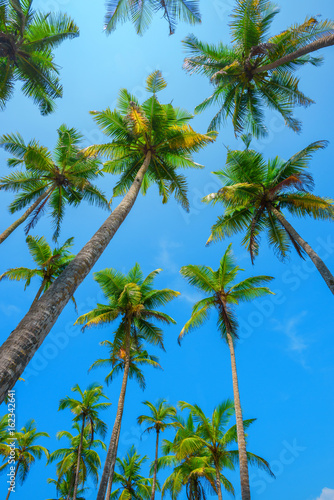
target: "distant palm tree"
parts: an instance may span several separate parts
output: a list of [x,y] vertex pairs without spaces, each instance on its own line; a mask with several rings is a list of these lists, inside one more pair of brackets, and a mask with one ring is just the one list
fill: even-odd
[[195,304],[193,308],[191,318],[184,326],[179,336],[179,342],[191,329],[201,326],[208,318],[209,311],[214,308],[218,313],[217,327],[222,337],[227,343],[230,351],[235,408],[237,427],[238,444],[240,459],[240,473],[242,496],[242,500],[250,500],[250,494],[248,468],[245,438],[236,364],[234,344],[238,338],[237,332],[238,326],[237,320],[232,309],[234,305],[260,297],[271,293],[269,289],[263,285],[274,278],[266,276],[258,276],[247,278],[239,283],[235,283],[236,276],[242,269],[237,266],[232,254],[232,249],[230,244],[220,262],[219,269],[215,271],[206,266],[189,265],[181,267],[181,273],[191,285],[205,293],[206,297]]
[[314,102],[299,90],[299,79],[294,76],[297,69],[306,64],[319,65],[322,59],[318,57],[312,57],[310,53],[334,44],[334,22],[330,20],[319,21],[314,17],[307,17],[303,23],[294,25],[271,37],[269,31],[272,22],[279,11],[276,5],[266,0],[236,0],[236,5],[232,12],[231,30],[233,46],[221,43],[217,45],[202,43],[192,34],[183,41],[189,55],[185,60],[184,67],[189,73],[200,73],[209,78],[215,87],[212,95],[197,106],[196,111],[201,111],[213,104],[219,105],[220,109],[211,122],[209,129],[217,129],[226,118],[231,118],[236,135],[240,133],[246,128],[256,137],[268,134],[264,121],[264,111],[268,108],[279,112],[285,120],[286,125],[296,131],[301,130],[300,122],[293,117],[293,109],[295,105],[307,106]]
[[[50,484],[53,484],[56,488],[57,494],[57,498],[49,499],[47,500],[71,500],[73,493],[73,483],[70,473],[62,479],[55,480],[50,478],[46,481]],[[87,488],[78,488],[76,500],[85,500],[85,497],[81,496],[89,489]]]
[[[222,491],[221,486],[222,478],[221,471],[226,468],[234,470],[234,465],[239,463],[239,450],[230,450],[230,446],[237,442],[237,430],[235,425],[227,429],[230,420],[234,413],[234,403],[228,399],[216,407],[210,420],[198,405],[192,405],[182,401],[178,403],[182,410],[186,409],[190,410],[194,420],[199,424],[194,433],[177,440],[175,448],[176,456],[179,460],[186,460],[189,455],[196,456],[197,452],[204,452],[209,460],[209,462],[215,470],[216,480],[216,488],[218,495],[218,499],[222,500]],[[247,462],[252,465],[255,465],[263,469],[273,476],[267,461],[260,457],[247,451]],[[230,483],[225,480],[223,484],[227,491],[233,492],[233,488],[230,487]],[[243,426],[246,430],[255,419],[243,421]],[[242,490],[242,498],[247,498],[244,494]]]
[[70,39],[79,35],[79,29],[71,19],[66,15],[58,13],[51,13],[43,14],[32,9],[32,0],[0,0],[0,109],[5,107],[6,103],[13,94],[15,81],[23,82],[22,90],[25,95],[32,98],[39,107],[42,114],[45,115],[55,110],[54,99],[62,96],[62,87],[58,79],[59,68],[54,62],[53,49],[66,39]]
[[[29,420],[23,428],[19,431],[16,431],[13,436],[8,437],[8,445],[5,453],[2,453],[5,463],[0,467],[0,471],[8,469],[9,465],[9,457],[12,457],[12,452],[13,448],[9,444],[15,443],[14,453],[15,471],[13,478],[14,483],[17,477],[19,482],[22,485],[26,480],[31,467],[35,463],[36,459],[41,459],[43,454],[49,459],[49,453],[46,448],[35,443],[42,437],[51,437],[45,432],[37,432],[36,426],[34,420]],[[9,486],[6,500],[8,500],[12,489]]]
[[189,123],[193,117],[187,112],[168,104],[164,105],[159,102],[156,93],[167,86],[159,71],[148,76],[146,89],[153,95],[141,105],[125,89],[120,92],[118,107],[115,111],[93,112],[97,122],[110,138],[110,143],[95,146],[86,150],[86,154],[104,153],[111,159],[105,165],[105,170],[122,175],[114,190],[114,195],[124,195],[123,199],[58,279],[39,301],[38,310],[35,305],[0,348],[0,404],[8,390],[13,386],[48,333],[65,306],[103,253],[133,207],[141,188],[145,193],[151,184],[156,184],[164,204],[173,193],[176,199],[185,209],[189,208],[186,178],[176,172],[181,168],[200,168],[200,165],[194,162],[192,154],[215,140],[216,133],[204,134],[196,133]]
[[149,343],[163,348],[163,331],[151,321],[159,321],[169,325],[176,322],[166,314],[156,310],[156,307],[164,305],[180,294],[170,289],[155,290],[152,286],[154,279],[159,273],[160,269],[153,271],[145,279],[138,263],[126,275],[113,269],[108,269],[95,273],[94,278],[101,287],[108,302],[106,305],[100,304],[93,310],[79,317],[76,323],[83,324],[84,328],[97,325],[101,325],[112,322],[119,318],[120,322],[112,340],[114,356],[124,349],[124,369],[122,385],[120,393],[115,421],[111,437],[104,469],[99,488],[97,500],[104,500],[109,480],[109,487],[111,492],[112,482],[111,471],[115,468],[118,442],[124,406],[127,383],[130,370],[131,354],[131,344],[139,337],[140,341],[144,340]]
[[83,200],[109,210],[109,205],[104,195],[91,181],[103,174],[99,171],[100,162],[95,155],[84,154],[81,150],[83,136],[75,129],[62,125],[58,130],[58,140],[53,153],[33,139],[27,145],[19,134],[3,135],[0,139],[0,144],[12,157],[8,161],[9,167],[25,166],[26,170],[16,171],[0,179],[0,190],[10,191],[18,193],[9,207],[10,212],[14,213],[28,206],[24,214],[3,232],[0,236],[0,244],[20,225],[30,217],[30,220],[25,229],[26,234],[35,226],[39,218],[48,207],[55,227],[54,240],[58,238],[66,204],[77,206]]
[[157,12],[162,11],[164,19],[168,22],[170,35],[174,34],[177,22],[179,20],[194,24],[202,22],[199,10],[198,0],[107,0],[107,11],[105,19],[105,28],[108,34],[115,29],[117,24],[127,20],[131,20],[135,26],[137,33],[141,35],[147,28],[151,21],[153,14]]
[[147,460],[147,456],[141,457],[137,452],[134,446],[132,446],[123,460],[117,457],[117,463],[119,471],[114,473],[114,483],[121,484],[118,489],[111,493],[110,500],[124,500],[149,500],[151,496],[152,484],[152,480],[144,477],[140,475],[140,470],[143,463]]
[[[40,297],[50,286],[55,279],[63,272],[66,267],[73,259],[74,255],[70,254],[69,250],[73,245],[73,238],[69,238],[62,246],[52,249],[46,241],[44,237],[36,237],[28,236],[26,240],[30,253],[37,267],[32,269],[24,267],[11,268],[0,276],[0,280],[5,279],[18,281],[25,280],[25,288],[30,285],[32,277],[40,277],[42,282],[34,299],[32,305],[36,303]],[[73,296],[72,299],[75,304]]]
[[77,463],[73,493],[73,500],[77,500],[77,496],[81,462],[81,455],[83,446],[83,442],[85,430],[89,432],[91,437],[91,442],[93,442],[95,433],[100,435],[103,437],[106,435],[107,427],[105,423],[99,418],[99,411],[106,409],[112,404],[105,402],[99,402],[103,398],[108,399],[103,392],[103,387],[96,384],[91,385],[83,392],[77,384],[72,388],[72,392],[76,392],[81,396],[81,400],[77,400],[66,396],[66,398],[60,400],[59,406],[59,410],[63,410],[69,408],[75,416],[73,420],[75,422],[81,422],[81,428],[80,441],[78,451]]
[[[154,500],[156,487],[158,461],[159,443],[159,434],[169,428],[175,428],[179,426],[178,422],[175,422],[176,412],[175,407],[168,405],[166,399],[161,399],[155,405],[146,400],[144,403],[152,413],[149,415],[140,415],[137,419],[138,424],[146,423],[148,426],[144,432],[150,432],[154,431],[156,434],[156,442],[155,453],[154,468],[151,499]],[[175,419],[173,421],[167,421]]]
[[[73,494],[74,485],[75,481],[81,437],[81,427],[77,421],[72,427],[77,434],[72,434],[67,431],[61,431],[57,433],[57,439],[66,438],[69,440],[69,447],[59,449],[50,454],[48,463],[52,463],[58,460],[57,467],[58,484],[64,479],[69,481],[68,490],[69,500]],[[99,455],[95,449],[100,447],[106,451],[106,447],[102,440],[97,439],[91,440],[91,428],[88,424],[84,430],[80,456],[80,463],[79,484],[82,488],[90,475],[97,486],[99,477],[98,472],[101,465],[101,461]]]
[[311,194],[314,185],[313,176],[308,170],[308,164],[313,153],[327,144],[322,140],[311,144],[286,161],[278,157],[268,161],[259,153],[253,150],[237,151],[228,150],[226,168],[215,174],[224,182],[224,187],[217,192],[207,196],[203,201],[216,203],[221,202],[225,207],[225,212],[212,227],[212,233],[208,242],[228,237],[240,232],[245,232],[243,242],[250,254],[252,262],[259,251],[260,234],[266,230],[268,237],[268,242],[278,257],[283,261],[292,245],[302,258],[305,252],[312,261],[334,295],[334,277],[319,256],[286,219],[283,214],[285,210],[295,217],[312,217],[316,220],[334,220],[334,209],[333,200]]

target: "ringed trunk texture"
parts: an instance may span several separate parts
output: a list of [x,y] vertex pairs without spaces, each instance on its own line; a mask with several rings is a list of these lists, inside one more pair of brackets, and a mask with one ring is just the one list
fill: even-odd
[[301,48],[291,53],[290,53],[275,61],[266,65],[255,68],[251,73],[256,74],[272,70],[284,64],[291,62],[300,57],[323,48],[334,45],[334,34],[330,34],[312,42]]
[[76,500],[79,481],[80,466],[82,450],[84,432],[85,422],[85,417],[83,417],[80,440],[78,452],[78,456],[77,463],[75,479],[73,495],[73,500]]
[[8,391],[13,387],[55,323],[60,314],[76,290],[91,270],[129,213],[137,198],[145,174],[149,166],[151,158],[151,152],[149,151],[142,166],[139,170],[131,187],[120,203],[94,235],[66,268],[59,278],[55,281],[34,306],[28,312],[0,349],[0,404]]
[[216,472],[216,485],[218,497],[218,500],[223,500],[222,495],[221,482],[220,477],[220,473],[219,468],[216,464],[215,468]]
[[325,264],[320,258],[319,256],[303,238],[299,234],[291,225],[285,218],[279,210],[272,206],[271,209],[272,213],[275,215],[282,225],[286,230],[297,242],[300,245],[310,258],[323,278],[332,293],[334,294],[334,277],[329,270]]
[[130,325],[127,333],[126,344],[126,354],[122,384],[120,393],[115,421],[105,462],[103,473],[101,479],[97,496],[97,500],[105,500],[107,488],[111,491],[113,480],[113,476],[111,476],[111,471],[113,475],[117,456],[117,450],[122,418],[127,384],[130,365]]
[[44,199],[48,197],[51,192],[54,188],[55,187],[50,187],[27,209],[25,213],[10,226],[0,235],[0,244],[4,242],[11,233],[26,220],[29,216],[38,206]]
[[244,428],[243,423],[243,418],[240,400],[237,371],[234,346],[232,336],[227,325],[227,339],[230,352],[232,372],[232,376],[234,397],[237,433],[239,456],[241,488],[242,500],[251,500],[250,491],[248,465]]
[[154,472],[153,479],[152,489],[151,500],[154,500],[155,498],[156,485],[157,471],[158,458],[159,446],[159,429],[157,429],[156,443],[155,458]]

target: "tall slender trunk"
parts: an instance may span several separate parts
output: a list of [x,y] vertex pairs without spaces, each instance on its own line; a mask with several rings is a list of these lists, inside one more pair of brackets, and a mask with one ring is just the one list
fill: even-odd
[[[116,461],[117,460],[113,461],[113,462],[111,466],[109,478],[108,482],[108,486],[106,495],[106,499],[109,499],[110,497],[112,488],[114,473]],[[120,434],[121,426],[119,426],[118,430],[116,447],[118,451],[118,449],[119,440]]]
[[245,437],[242,411],[241,407],[239,389],[235,353],[233,339],[230,331],[229,324],[226,324],[227,338],[228,344],[230,351],[234,398],[236,421],[239,456],[241,488],[242,500],[251,500],[250,491],[248,467],[248,462],[247,458]]
[[334,45],[334,34],[329,34],[331,35],[324,36],[319,39],[312,42],[303,47],[302,47],[295,51],[286,55],[275,61],[266,65],[255,68],[251,73],[256,74],[272,70],[284,64],[290,63],[298,58],[317,50],[330,46]]
[[0,235],[0,244],[4,242],[7,237],[20,225],[26,220],[29,216],[38,206],[51,192],[54,188],[55,187],[51,186],[27,209],[25,213],[10,226]]
[[104,251],[135,203],[142,184],[143,179],[151,160],[151,152],[149,151],[146,156],[145,160],[138,172],[131,187],[120,203],[95,234],[71,262],[60,276],[41,297],[36,305],[30,309],[23,319],[0,348],[0,404],[8,391],[12,388],[50,331],[63,309]]
[[216,485],[218,497],[219,500],[222,500],[222,492],[221,485],[220,474],[219,467],[215,464],[216,481]]
[[109,483],[110,492],[112,487],[113,479],[111,475],[111,470],[114,470],[117,456],[117,450],[122,418],[127,384],[130,365],[130,330],[131,326],[130,322],[127,326],[126,345],[126,353],[123,378],[122,383],[121,390],[118,402],[117,412],[108,450],[103,472],[101,479],[97,496],[97,500],[105,500],[107,488]]
[[40,297],[41,296],[44,289],[46,283],[46,279],[43,279],[42,283],[30,307],[31,308],[37,303]]
[[156,443],[155,456],[154,472],[153,477],[152,492],[151,496],[151,500],[154,500],[155,498],[156,485],[157,469],[158,460],[159,442],[159,429],[157,429]]
[[83,417],[80,440],[78,452],[78,457],[77,462],[75,479],[73,495],[73,500],[76,500],[79,481],[80,466],[82,450],[84,433],[85,423],[85,416],[83,416]]
[[273,206],[271,206],[271,211],[277,218],[282,225],[286,230],[293,238],[300,245],[310,258],[323,278],[330,290],[334,295],[334,277],[319,256],[303,238],[299,234],[291,225],[285,218],[280,211]]
[[[14,476],[13,481],[14,479],[14,483],[15,485],[15,480],[18,472],[18,468],[20,463],[20,461],[18,461],[16,467]],[[8,500],[11,492],[11,484],[9,488],[8,487],[8,492],[6,498],[6,500]]]
[[71,492],[73,488],[73,485],[75,478],[76,477],[72,476],[70,482],[68,496],[67,494],[66,500],[70,500],[71,498]]

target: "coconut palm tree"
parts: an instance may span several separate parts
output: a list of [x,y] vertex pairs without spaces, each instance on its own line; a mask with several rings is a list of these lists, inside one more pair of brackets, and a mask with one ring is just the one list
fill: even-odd
[[235,281],[238,274],[242,269],[238,267],[232,254],[232,248],[230,244],[220,262],[219,269],[215,271],[206,266],[189,265],[181,267],[181,273],[191,285],[205,293],[206,297],[195,304],[193,308],[191,318],[184,326],[179,336],[179,342],[183,339],[184,335],[193,329],[200,326],[207,320],[210,309],[214,308],[218,313],[217,327],[222,337],[227,343],[230,351],[237,431],[240,460],[240,472],[242,496],[242,500],[250,500],[250,494],[248,468],[245,438],[238,380],[234,345],[238,337],[237,333],[238,325],[232,306],[241,302],[248,301],[272,293],[268,288],[262,285],[274,279],[267,276],[254,276],[237,283]]
[[283,215],[284,210],[297,217],[310,216],[317,220],[334,220],[334,214],[333,200],[311,194],[314,184],[312,175],[308,170],[308,165],[313,153],[327,144],[323,141],[318,141],[311,144],[294,155],[287,161],[277,157],[267,162],[261,154],[253,150],[237,151],[228,150],[226,168],[216,174],[223,181],[224,186],[221,190],[206,197],[204,201],[216,203],[221,202],[225,207],[225,212],[212,227],[212,232],[209,242],[228,237],[240,232],[245,232],[243,243],[250,253],[252,262],[258,253],[261,232],[266,231],[268,236],[268,241],[281,261],[285,259],[292,245],[301,257],[306,253],[312,261],[334,295],[334,277],[315,251],[311,247],[299,234]]
[[75,422],[81,422],[81,429],[77,460],[77,464],[73,492],[73,500],[77,499],[81,461],[81,456],[83,445],[84,434],[88,429],[87,438],[90,432],[91,443],[93,442],[95,433],[105,437],[107,430],[107,426],[99,417],[99,411],[106,409],[112,404],[105,402],[99,402],[103,398],[108,399],[103,392],[103,387],[100,385],[92,384],[83,392],[77,383],[72,389],[72,392],[78,393],[82,400],[77,400],[68,396],[60,400],[59,406],[59,410],[63,410],[69,408],[75,416],[73,420]]
[[144,1],[140,0],[109,0],[107,3],[107,12],[105,18],[105,30],[109,33],[115,29],[116,25],[127,20],[131,20],[135,26],[137,33],[142,35],[149,25],[154,13],[161,11],[164,18],[168,23],[170,35],[174,34],[177,22],[179,20],[187,22],[191,24],[196,24],[201,22],[201,18],[198,4],[198,0],[148,0]]
[[159,434],[169,428],[174,428],[179,426],[178,422],[167,420],[173,420],[176,416],[176,411],[175,407],[168,405],[166,399],[160,399],[155,405],[147,401],[142,402],[147,406],[151,413],[150,415],[140,415],[137,419],[138,424],[146,423],[148,426],[144,432],[156,432],[156,441],[155,454],[153,478],[151,500],[154,500],[156,487],[158,461],[159,445]]
[[124,198],[58,279],[40,300],[23,319],[0,349],[0,404],[9,389],[13,386],[48,333],[70,298],[98,260],[134,205],[141,188],[146,192],[150,184],[157,183],[163,202],[167,202],[170,195],[174,193],[177,200],[187,209],[189,204],[187,198],[187,185],[185,177],[177,173],[177,169],[186,167],[195,168],[200,166],[193,161],[192,154],[215,140],[216,134],[199,134],[190,127],[189,123],[192,115],[169,104],[162,106],[155,95],[167,85],[159,72],[155,72],[147,78],[147,90],[153,95],[140,106],[134,97],[125,90],[121,91],[117,110],[94,113],[97,122],[109,136],[111,143],[94,147],[89,151],[108,154],[111,159],[105,166],[106,170],[122,175],[114,190],[114,195],[125,194]]
[[25,95],[32,98],[39,107],[42,114],[46,115],[55,109],[54,99],[62,96],[62,87],[58,78],[59,67],[55,64],[53,50],[65,40],[79,36],[79,30],[71,18],[61,13],[50,13],[43,14],[38,11],[34,11],[32,7],[32,0],[0,0],[0,9],[0,109],[4,108],[14,91],[14,86],[16,81],[22,82],[22,90]]
[[[46,481],[50,484],[53,484],[56,488],[57,494],[57,498],[49,499],[47,500],[71,500],[73,493],[73,483],[70,473],[62,479],[55,480],[50,478]],[[88,489],[89,488],[80,488],[77,492],[77,500],[86,500],[83,496]]]
[[322,58],[309,55],[316,51],[334,44],[334,22],[330,20],[321,21],[311,16],[300,24],[294,24],[277,35],[270,36],[269,33],[272,22],[279,11],[276,5],[266,0],[237,0],[232,13],[232,20],[230,24],[233,45],[220,44],[216,45],[201,42],[193,35],[188,36],[184,42],[188,55],[184,64],[185,70],[191,73],[200,73],[209,78],[214,85],[214,90],[211,96],[204,100],[195,110],[199,112],[216,103],[220,108],[210,124],[209,129],[216,129],[228,118],[232,119],[235,134],[241,133],[245,127],[256,137],[267,135],[267,129],[264,123],[264,112],[267,108],[275,110],[282,115],[287,126],[296,131],[300,131],[300,123],[293,115],[293,109],[296,105],[307,106],[314,102],[299,90],[299,78],[295,77],[296,70],[307,64],[320,65]]
[[117,412],[98,493],[97,500],[104,500],[109,480],[109,491],[112,487],[112,474],[116,461],[118,442],[123,412],[128,377],[130,372],[131,354],[131,344],[138,348],[138,339],[163,348],[163,331],[151,321],[158,321],[167,324],[175,324],[174,320],[166,314],[155,309],[164,305],[174,299],[179,293],[169,289],[155,290],[152,285],[155,277],[160,273],[160,269],[153,271],[145,279],[138,263],[125,275],[113,269],[106,269],[94,274],[94,278],[102,289],[108,304],[98,304],[95,309],[79,317],[76,323],[83,324],[84,328],[113,322],[117,319],[121,319],[119,325],[113,336],[112,348],[113,352],[112,357],[117,353],[119,357],[124,355],[124,366],[122,386],[118,402]]
[[[32,304],[33,305],[38,301],[40,297],[50,286],[55,279],[63,272],[66,267],[73,259],[74,255],[70,254],[69,250],[73,245],[74,238],[70,238],[60,247],[52,249],[47,242],[44,237],[36,237],[28,236],[26,240],[30,253],[37,267],[32,269],[24,267],[11,268],[0,276],[0,281],[5,278],[11,280],[19,281],[21,280],[25,281],[25,290],[31,283],[32,278],[36,277],[40,277],[41,283],[37,293]],[[72,301],[75,303],[73,296]]]
[[35,226],[40,216],[48,209],[52,218],[55,229],[54,240],[58,238],[66,204],[77,206],[83,200],[101,207],[109,209],[109,205],[103,193],[91,182],[102,174],[99,169],[101,163],[96,156],[84,154],[80,148],[84,137],[75,129],[63,125],[57,130],[58,136],[57,143],[53,153],[33,139],[26,144],[20,134],[3,135],[0,140],[0,144],[12,157],[8,159],[8,167],[25,166],[25,170],[16,171],[0,179],[0,190],[10,191],[18,193],[9,207],[10,212],[14,213],[28,207],[21,217],[5,230],[0,236],[0,244],[18,227],[29,218],[29,221],[25,229],[26,234]]
[[[71,428],[77,433],[73,434],[67,431],[61,431],[57,433],[57,439],[66,438],[69,440],[69,447],[59,449],[50,454],[48,463],[52,463],[58,460],[57,467],[57,474],[58,478],[57,483],[61,483],[64,479],[69,482],[68,487],[68,500],[72,497],[74,490],[79,451],[81,440],[81,426],[76,421]],[[100,439],[92,439],[91,427],[88,423],[84,430],[80,456],[79,486],[83,489],[88,477],[92,477],[95,485],[97,485],[99,477],[98,472],[101,465],[99,454],[95,449],[100,448],[106,450],[105,444]]]
[[146,478],[140,475],[140,470],[143,463],[147,460],[148,456],[141,457],[137,452],[134,446],[132,446],[123,460],[117,457],[117,463],[119,471],[114,473],[114,483],[122,485],[118,489],[111,493],[110,499],[118,499],[139,500],[137,499],[145,500],[149,500],[151,496],[152,484],[152,479]]
[[[15,471],[11,481],[15,483],[17,477],[19,482],[22,485],[26,480],[31,467],[35,463],[36,459],[40,460],[44,453],[47,458],[49,458],[49,453],[46,448],[35,443],[42,437],[51,437],[45,432],[37,432],[36,426],[34,420],[29,420],[21,430],[14,432],[13,436],[9,436],[6,452],[2,453],[5,463],[0,468],[0,470],[7,470],[10,466],[9,462],[13,459],[15,464]],[[12,484],[10,484],[6,500],[8,500],[11,492],[12,492]],[[14,443],[14,448],[10,445]]]
[[[218,495],[218,499],[222,500],[221,477],[221,471],[226,468],[233,470],[235,464],[239,463],[239,451],[230,449],[231,445],[237,442],[237,431],[235,425],[229,428],[227,428],[234,413],[234,402],[228,399],[216,407],[210,420],[198,405],[192,405],[183,401],[179,402],[180,410],[189,409],[194,420],[198,425],[195,431],[192,435],[188,434],[182,439],[177,440],[175,448],[176,456],[179,460],[187,459],[189,455],[196,456],[197,452],[204,451],[211,465],[215,470],[216,480],[216,488]],[[249,464],[257,466],[265,470],[273,476],[267,461],[254,454],[247,452],[246,459]],[[254,419],[243,421],[243,429],[247,429]],[[225,490],[230,485],[224,481]],[[242,490],[242,498],[244,498],[244,493]]]
[[0,455],[6,455],[7,453],[7,446],[8,438],[10,437],[8,431],[8,414],[7,414],[0,418]]

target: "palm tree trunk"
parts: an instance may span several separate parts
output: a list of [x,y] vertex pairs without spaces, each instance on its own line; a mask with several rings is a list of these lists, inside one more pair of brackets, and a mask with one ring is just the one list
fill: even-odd
[[123,378],[120,395],[119,397],[117,411],[114,425],[106,458],[103,473],[101,479],[97,496],[97,500],[105,500],[107,488],[111,491],[113,480],[110,472],[114,470],[117,456],[117,450],[122,418],[127,384],[130,365],[130,331],[131,325],[130,322],[127,326],[126,345],[126,353]]
[[[18,469],[20,461],[18,461],[16,467],[14,477],[14,483],[18,472]],[[6,500],[8,500],[11,492],[11,490],[12,489],[8,488],[8,494],[7,492]]]
[[285,218],[280,211],[275,208],[276,207],[271,206],[271,210],[285,229],[300,246],[307,254],[310,258],[323,278],[330,290],[334,295],[334,277],[329,270],[325,264],[318,255],[304,239],[297,232]]
[[[110,498],[113,481],[115,467],[116,461],[114,461],[111,467],[110,472],[108,483],[107,493],[106,495],[106,499],[108,499]],[[117,440],[117,444],[116,445],[118,451],[118,447],[120,434],[121,427],[120,426],[118,430]]]
[[157,429],[156,443],[155,458],[154,471],[152,489],[151,500],[154,500],[155,498],[156,483],[157,471],[158,460],[159,442],[159,429]]
[[230,352],[234,398],[236,421],[239,456],[240,471],[241,489],[242,500],[251,500],[250,491],[248,467],[248,462],[247,458],[245,436],[243,422],[243,418],[240,400],[239,388],[235,355],[234,345],[229,326],[226,322],[227,339]]
[[136,200],[140,190],[144,176],[149,166],[151,159],[151,152],[149,151],[146,156],[145,160],[138,172],[131,187],[120,203],[100,228],[71,262],[60,276],[41,297],[38,302],[25,316],[0,349],[0,403],[2,402],[6,394],[15,384],[53,326],[63,309],[104,251],[119,228],[128,215]]
[[272,70],[284,64],[290,63],[300,57],[323,48],[334,45],[334,34],[329,34],[331,35],[324,36],[291,53],[290,53],[275,61],[266,65],[256,68],[252,70],[252,74],[256,74]]
[[216,464],[215,466],[216,476],[216,485],[218,497],[218,500],[222,500],[222,491],[221,486],[220,473],[219,468]]
[[30,308],[34,306],[38,301],[40,297],[41,296],[44,289],[46,283],[46,279],[43,279],[42,283],[32,303],[30,307]]
[[78,487],[79,481],[80,466],[82,450],[85,422],[85,416],[83,416],[83,417],[80,440],[78,452],[78,456],[77,463],[75,479],[73,495],[73,500],[76,500]]
[[10,226],[0,235],[0,244],[4,242],[7,237],[20,225],[26,220],[29,216],[38,206],[51,192],[54,188],[54,186],[50,187],[28,208],[25,213]]

